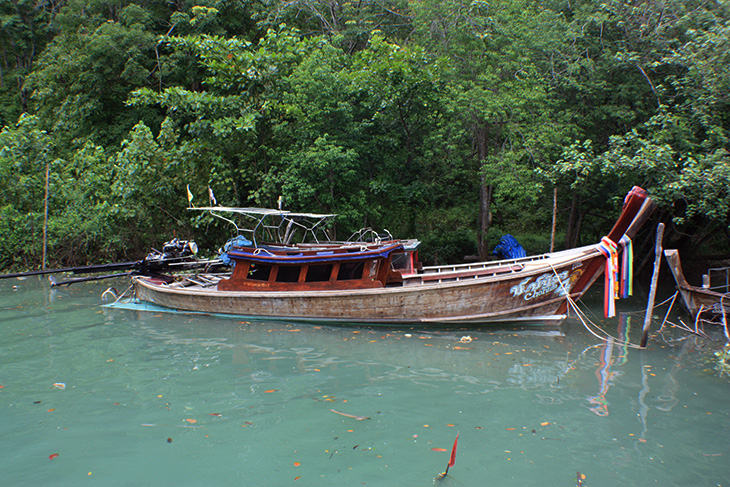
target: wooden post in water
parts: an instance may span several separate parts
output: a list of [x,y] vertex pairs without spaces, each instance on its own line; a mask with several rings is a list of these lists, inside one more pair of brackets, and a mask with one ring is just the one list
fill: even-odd
[[556,228],[557,206],[557,186],[554,189],[553,201],[553,205],[552,224],[551,234],[550,253],[554,252],[554,248]]
[[43,271],[46,269],[47,241],[48,215],[49,184],[49,174],[50,170],[49,163],[47,163],[46,166],[45,197],[44,220],[43,237],[42,267]]
[[663,233],[665,227],[664,223],[659,223],[657,230],[657,235],[656,239],[654,267],[646,313],[642,333],[642,338],[640,344],[640,348],[645,348],[648,340],[648,333],[651,322],[651,318],[656,295],[656,290],[661,262]]

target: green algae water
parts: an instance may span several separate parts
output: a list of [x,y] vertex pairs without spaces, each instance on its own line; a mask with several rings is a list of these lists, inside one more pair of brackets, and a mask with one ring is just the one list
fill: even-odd
[[[44,279],[0,281],[0,486],[433,486],[575,486],[581,473],[583,486],[730,486],[730,383],[713,371],[712,353],[724,343],[670,330],[652,339],[646,351],[596,339],[578,320],[568,319],[560,328],[375,328],[244,321],[240,319],[102,307],[101,294],[111,283],[88,283],[53,289]],[[606,332],[639,343],[643,313],[599,321]],[[434,480],[446,467],[458,432],[457,460],[444,479]],[[622,307],[640,311],[646,304],[639,299]]]

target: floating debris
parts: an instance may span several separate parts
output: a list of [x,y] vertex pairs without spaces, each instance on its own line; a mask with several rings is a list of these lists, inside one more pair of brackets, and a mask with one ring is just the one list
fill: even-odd
[[342,412],[334,409],[330,409],[331,412],[338,414],[342,416],[355,419],[359,421],[371,419],[370,417],[354,415]]

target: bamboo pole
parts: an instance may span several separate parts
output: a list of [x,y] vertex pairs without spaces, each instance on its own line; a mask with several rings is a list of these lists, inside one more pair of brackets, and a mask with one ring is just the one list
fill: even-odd
[[48,162],[46,165],[45,196],[44,211],[43,245],[42,258],[42,269],[45,270],[46,269],[47,243],[48,214],[49,185],[49,178],[50,166]]
[[640,348],[646,348],[648,337],[648,333],[651,322],[651,318],[656,295],[656,290],[661,262],[662,248],[662,243],[665,225],[663,223],[659,223],[657,230],[657,234],[655,248],[655,254],[654,267],[650,290],[642,333],[642,338],[640,344]]
[[550,253],[554,252],[555,237],[556,229],[557,205],[557,187],[554,188],[553,201],[552,226],[551,232],[551,236]]

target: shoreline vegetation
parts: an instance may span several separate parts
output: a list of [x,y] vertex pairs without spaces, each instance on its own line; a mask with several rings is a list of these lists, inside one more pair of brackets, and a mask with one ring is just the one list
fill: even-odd
[[730,4],[700,0],[536,2],[512,0],[489,2],[312,2],[260,3],[243,0],[205,4],[63,0],[51,3],[21,3],[5,9],[0,36],[3,54],[0,93],[0,273],[139,260],[171,238],[194,239],[210,257],[232,235],[225,224],[188,211],[187,187],[196,206],[208,206],[213,198],[225,206],[276,207],[280,197],[285,210],[340,214],[331,230],[333,238],[346,238],[360,228],[388,229],[395,237],[421,239],[421,259],[428,264],[458,263],[468,258],[487,259],[503,234],[513,234],[529,254],[549,252],[552,245],[556,251],[600,240],[619,212],[621,195],[634,185],[645,187],[660,206],[634,242],[638,265],[646,272],[658,222],[667,223],[664,248],[678,248],[686,264],[692,255],[728,260],[730,236],[730,98]]

